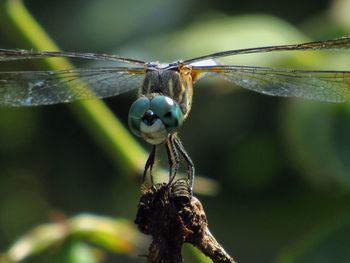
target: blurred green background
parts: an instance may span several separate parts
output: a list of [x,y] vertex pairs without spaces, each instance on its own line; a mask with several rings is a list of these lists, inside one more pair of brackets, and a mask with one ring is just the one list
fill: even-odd
[[[214,181],[196,185],[198,192],[209,192],[211,187],[219,187],[210,195],[198,195],[206,210],[211,231],[238,262],[280,263],[291,262],[350,262],[350,106],[346,104],[335,104],[271,97],[235,88],[229,83],[216,79],[199,82],[195,88],[193,109],[180,134],[186,148],[195,163],[197,174]],[[138,172],[126,170],[96,137],[66,104],[32,108],[0,108],[0,252],[5,253],[16,240],[38,225],[49,223],[70,226],[82,217],[70,217],[81,214],[91,220],[89,226],[96,227],[95,231],[78,231],[67,237],[54,239],[51,246],[22,262],[145,262],[144,258],[137,255],[147,253],[147,242],[135,233],[132,227],[139,196]],[[168,62],[222,50],[267,45],[288,44],[312,40],[323,40],[350,35],[350,0],[323,1],[313,0],[283,2],[279,1],[179,0],[118,1],[106,0],[48,1],[25,1],[27,7],[41,25],[62,50],[69,51],[109,53],[152,61]],[[268,56],[252,55],[233,58],[232,63],[305,68],[350,69],[350,51],[338,54],[300,54]],[[6,23],[6,9],[9,1],[1,0],[0,12],[0,48],[32,48]],[[125,126],[129,107],[135,98],[135,92],[104,100]],[[190,248],[185,247],[185,262],[203,262]],[[117,238],[104,232],[109,226],[129,229]],[[46,231],[30,233],[27,244]],[[147,152],[150,146],[135,138]],[[0,70],[9,70],[9,65],[1,63]],[[164,154],[159,163],[166,168]],[[126,226],[115,226],[112,218]],[[22,61],[21,67],[35,67]]]

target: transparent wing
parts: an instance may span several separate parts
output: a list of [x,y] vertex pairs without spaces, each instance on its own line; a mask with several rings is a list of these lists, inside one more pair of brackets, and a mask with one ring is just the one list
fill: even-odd
[[218,59],[224,57],[237,55],[244,54],[258,53],[282,51],[296,51],[319,50],[328,50],[333,51],[350,49],[350,37],[345,37],[336,39],[333,40],[317,41],[298,44],[287,45],[271,46],[252,48],[241,49],[224,51],[210,54],[198,57],[183,61],[183,63],[188,64],[192,64],[199,61],[211,59]]
[[291,97],[297,97],[322,101],[337,102],[350,101],[350,71],[328,71],[306,70],[301,70],[283,69],[263,67],[231,66],[217,66],[213,67],[198,67],[194,68],[194,74],[201,74],[205,77],[216,75],[224,78],[243,88],[255,91],[261,93],[274,96]]
[[52,51],[53,52],[43,51],[21,50],[13,49],[0,49],[0,62],[19,60],[29,59],[33,59],[35,58],[39,59],[46,58],[71,58],[91,60],[97,60],[117,62],[126,63],[137,65],[144,65],[146,62],[139,60],[128,58],[121,57],[116,55],[103,54],[91,53],[66,52]]
[[145,68],[112,68],[106,68],[76,69],[56,71],[24,71],[0,72],[0,105],[7,106],[27,106],[46,105],[85,99],[104,98],[114,96],[140,87],[144,78]]

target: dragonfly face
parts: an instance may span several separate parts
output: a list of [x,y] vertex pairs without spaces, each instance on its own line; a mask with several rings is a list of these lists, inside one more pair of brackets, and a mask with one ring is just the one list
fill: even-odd
[[337,102],[350,101],[350,70],[299,70],[284,68],[279,68],[217,64],[212,62],[224,57],[238,55],[257,53],[285,51],[314,51],[329,50],[333,51],[350,49],[350,37],[291,45],[272,46],[223,51],[163,66],[142,61],[113,55],[85,53],[61,52],[50,52],[0,49],[0,63],[16,60],[61,57],[68,58],[114,62],[127,64],[127,66],[119,66],[72,69],[53,71],[20,71],[0,72],[0,106],[26,106],[47,105],[85,99],[105,98],[117,95],[139,87],[139,97],[131,106],[128,119],[130,128],[134,134],[141,137],[154,146],[146,163],[143,177],[152,169],[155,157],[156,146],[163,143],[166,148],[169,160],[169,184],[174,179],[179,167],[180,155],[185,162],[190,186],[192,186],[194,175],[194,165],[184,148],[176,133],[182,122],[186,119],[191,108],[193,91],[193,83],[202,77],[219,76],[243,88],[272,96],[297,97],[322,101]]
[[130,109],[128,119],[129,126],[132,132],[137,136],[141,137],[150,144],[157,145],[165,142],[170,134],[175,133],[181,125],[183,121],[183,115],[179,106],[172,98],[166,96],[154,94],[150,94],[147,96],[142,96],[133,103]]
[[132,105],[129,112],[129,116],[128,120],[131,131],[136,135],[142,138],[151,144],[156,145],[166,142],[170,135],[176,133],[178,129],[182,124],[189,112],[191,107],[193,90],[191,72],[191,67],[179,64],[176,68],[167,69],[152,68],[147,70],[144,82],[139,91],[140,96]]

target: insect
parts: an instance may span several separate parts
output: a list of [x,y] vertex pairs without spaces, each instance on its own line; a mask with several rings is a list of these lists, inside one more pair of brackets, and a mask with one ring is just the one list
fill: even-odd
[[179,129],[188,116],[191,109],[193,90],[193,84],[203,77],[218,76],[232,82],[238,86],[261,93],[274,96],[291,97],[298,97],[322,101],[337,102],[350,101],[350,71],[330,70],[298,70],[294,69],[217,64],[213,62],[224,57],[244,54],[289,51],[344,50],[350,48],[350,36],[338,39],[305,43],[301,44],[260,47],[219,52],[169,64],[150,63],[139,60],[104,54],[61,52],[50,52],[19,50],[0,49],[0,62],[31,59],[59,57],[122,63],[126,66],[113,66],[71,69],[52,71],[16,71],[0,72],[0,106],[32,106],[71,102],[77,100],[111,97],[138,88],[138,99],[131,105],[128,118],[128,123],[131,130],[135,135],[142,138],[153,146],[145,165],[143,181],[148,171],[152,171],[157,147],[164,144],[166,148],[169,162],[169,184],[173,181],[177,173],[181,156],[187,168],[188,181],[192,189],[195,170],[194,165],[177,135]]

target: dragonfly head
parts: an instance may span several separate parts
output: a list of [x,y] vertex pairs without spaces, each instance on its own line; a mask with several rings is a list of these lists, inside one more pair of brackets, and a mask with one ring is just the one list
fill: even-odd
[[131,130],[136,136],[141,137],[150,144],[157,145],[165,142],[170,134],[176,132],[183,122],[183,114],[180,107],[174,100],[169,97],[160,95],[150,97],[142,96],[135,101],[130,108],[128,119],[129,126]]

